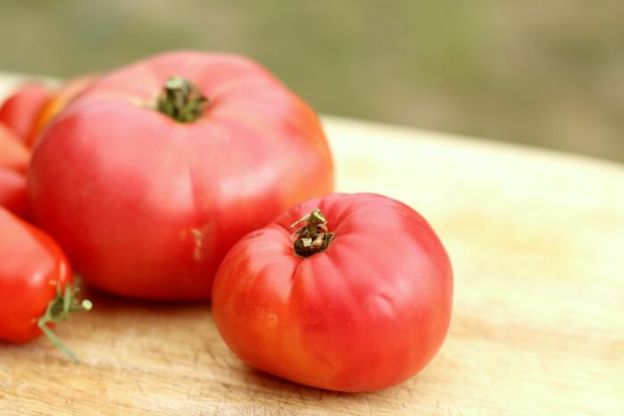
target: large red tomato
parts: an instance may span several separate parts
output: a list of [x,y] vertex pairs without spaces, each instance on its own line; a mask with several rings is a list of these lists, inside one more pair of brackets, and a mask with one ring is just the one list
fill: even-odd
[[353,392],[374,390],[390,386],[409,378],[425,366],[441,346],[449,325],[452,302],[452,272],[449,259],[440,241],[425,219],[408,206],[388,198],[371,194],[336,194],[311,200],[289,210],[270,225],[247,235],[232,248],[220,266],[214,285],[212,309],[218,329],[229,346],[243,361],[256,368],[299,383],[332,390]]
[[75,359],[74,355],[68,350],[63,345],[51,331],[50,326],[54,323],[64,319],[73,311],[90,308],[90,302],[84,301],[81,306],[75,301],[71,269],[64,254],[52,239],[44,233],[0,208],[0,340],[19,343],[27,342],[39,336],[44,332],[54,344]]
[[267,223],[286,208],[301,200],[331,191],[333,182],[332,163],[328,147],[317,116],[310,108],[259,65],[243,57],[193,52],[178,52],[160,55],[113,72],[97,80],[65,109],[44,131],[34,153],[29,172],[29,191],[34,217],[65,249],[78,272],[93,286],[120,295],[143,298],[180,300],[209,298],[215,271],[226,252],[244,234]]
[[32,128],[40,112],[51,96],[50,91],[43,85],[36,83],[27,83],[20,87],[17,91],[7,98],[5,102],[0,105],[0,121],[6,124],[8,128],[14,132],[18,137],[24,141],[28,139]]

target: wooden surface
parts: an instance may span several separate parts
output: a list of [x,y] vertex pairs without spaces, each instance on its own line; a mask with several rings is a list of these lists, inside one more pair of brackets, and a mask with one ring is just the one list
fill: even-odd
[[[337,394],[291,384],[247,368],[228,351],[215,329],[208,304],[168,306],[130,303],[91,293],[96,309],[58,328],[58,333],[84,361],[80,365],[70,363],[43,338],[25,346],[0,345],[0,415],[317,415],[624,415],[624,167],[608,162],[433,133],[326,117],[324,123],[336,158],[339,191],[375,191],[408,202],[428,218],[447,247],[455,269],[455,300],[451,331],[440,352],[423,372],[402,385],[372,394]],[[0,83],[0,96],[10,82]]]

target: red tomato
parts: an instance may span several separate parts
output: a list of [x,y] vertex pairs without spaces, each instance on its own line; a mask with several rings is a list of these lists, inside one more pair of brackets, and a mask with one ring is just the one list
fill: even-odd
[[[65,348],[51,331],[50,325],[66,318],[69,313],[83,308],[74,302],[74,291],[72,287],[72,275],[70,267],[64,254],[51,238],[41,231],[17,218],[0,207],[0,273],[0,340],[18,343],[24,343],[41,335],[42,331],[60,348],[75,359],[74,355]],[[87,308],[91,308],[88,301],[82,304]]]
[[0,106],[0,120],[22,140],[26,141],[30,134],[36,119],[44,105],[49,99],[51,95],[50,91],[41,84],[33,83],[29,83],[23,85]]
[[370,194],[335,194],[306,202],[289,210],[270,225],[247,235],[233,247],[222,262],[215,280],[212,304],[215,321],[222,336],[231,349],[250,366],[299,383],[331,390],[354,392],[376,390],[396,384],[414,375],[428,363],[441,346],[449,325],[452,302],[452,272],[449,259],[440,241],[425,219],[408,206],[386,197]]
[[192,52],[180,52],[161,55],[120,69],[97,80],[65,109],[44,132],[35,150],[29,171],[29,191],[33,216],[64,248],[77,271],[93,286],[120,295],[140,298],[174,300],[206,299],[210,297],[214,273],[227,250],[244,234],[270,221],[286,208],[301,200],[331,191],[333,182],[332,163],[328,147],[317,116],[309,107],[260,66],[243,57]]
[[0,166],[0,206],[23,218],[28,217],[29,208],[28,207],[27,184],[26,177],[22,174],[10,169]]
[[92,74],[88,74],[66,81],[56,90],[52,92],[52,95],[42,108],[35,120],[26,143],[32,148],[36,144],[39,137],[44,128],[68,105],[96,79],[96,75]]
[[20,142],[13,132],[0,123],[0,166],[7,167],[21,172],[25,172],[30,158],[30,151],[26,148],[24,144]]

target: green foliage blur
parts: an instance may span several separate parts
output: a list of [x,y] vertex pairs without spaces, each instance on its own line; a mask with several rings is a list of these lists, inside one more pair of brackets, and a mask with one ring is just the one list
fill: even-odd
[[318,1],[268,0],[264,1],[136,0],[83,1],[77,0],[0,0],[0,70],[70,77],[84,72],[103,71],[159,51],[186,48],[244,53],[263,63],[321,112],[548,147],[624,161],[624,0],[536,0],[514,1],[486,0],[407,0],[375,1],[366,0]]

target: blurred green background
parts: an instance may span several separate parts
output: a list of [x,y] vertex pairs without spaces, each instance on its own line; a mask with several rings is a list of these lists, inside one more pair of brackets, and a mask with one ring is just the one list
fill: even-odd
[[301,1],[275,0],[258,1],[142,0],[129,1],[31,0],[12,1],[0,0],[0,70],[69,77],[85,72],[102,71],[166,49],[185,48],[240,52],[263,63],[321,112],[554,148],[624,161],[624,0],[536,0],[514,1],[487,0]]

